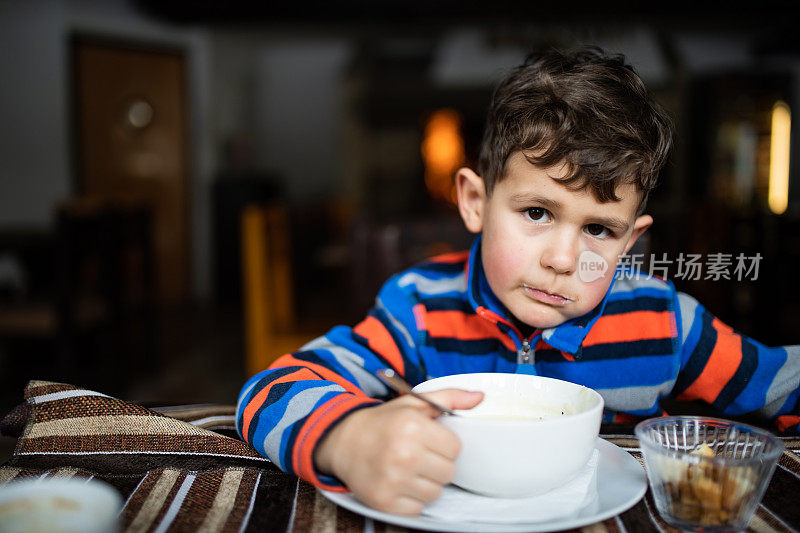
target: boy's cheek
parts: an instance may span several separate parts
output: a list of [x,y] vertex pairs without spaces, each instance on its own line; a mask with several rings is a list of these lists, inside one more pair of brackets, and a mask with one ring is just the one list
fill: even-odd
[[600,254],[591,250],[585,250],[579,254],[577,266],[576,265],[578,279],[584,284],[591,285],[606,283],[606,288],[614,273],[616,266],[616,257],[606,254]]
[[487,280],[495,293],[499,293],[508,288],[513,282],[515,277],[514,273],[517,269],[514,260],[508,260],[496,258],[488,263],[484,262],[484,269]]
[[592,252],[585,252],[581,254],[578,266],[578,278],[583,301],[587,312],[596,306],[603,298],[607,292],[616,272],[616,261]]
[[515,278],[522,271],[524,271],[524,249],[517,250],[513,247],[497,245],[502,242],[500,239],[492,239],[483,247],[482,257],[482,261],[487,277],[491,282],[499,282],[504,285]]

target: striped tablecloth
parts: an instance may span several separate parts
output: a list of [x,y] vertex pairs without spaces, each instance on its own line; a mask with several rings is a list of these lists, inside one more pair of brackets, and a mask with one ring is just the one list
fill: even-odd
[[[330,502],[307,483],[282,472],[235,436],[234,407],[208,404],[147,408],[66,384],[32,381],[24,391],[27,403],[6,416],[0,424],[1,433],[19,437],[12,459],[0,467],[0,484],[31,477],[72,477],[101,479],[118,489],[125,503],[120,516],[125,531],[293,531],[298,532],[407,531],[403,529],[361,517]],[[786,438],[787,447],[749,530],[753,531],[797,531],[800,525],[800,439]],[[649,490],[645,498],[621,515],[582,529],[588,531],[672,531],[656,514]],[[642,460],[631,426],[603,426],[601,436]]]

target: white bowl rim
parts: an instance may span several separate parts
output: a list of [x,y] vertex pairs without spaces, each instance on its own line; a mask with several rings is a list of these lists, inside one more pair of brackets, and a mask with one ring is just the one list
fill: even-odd
[[[549,377],[530,374],[520,374],[505,372],[483,372],[481,373],[466,373],[454,374],[433,378],[422,382],[413,387],[414,392],[419,392],[418,387],[428,383],[433,383],[439,380],[451,379],[462,376],[514,376],[523,379],[533,378],[537,380],[542,380],[562,383],[574,387],[578,390],[588,390],[595,402],[590,408],[578,413],[568,414],[541,419],[511,418],[486,418],[462,416],[447,416],[449,424],[474,424],[478,422],[495,426],[540,426],[544,424],[550,425],[573,424],[584,418],[594,419],[597,415],[598,411],[602,412],[604,405],[604,399],[597,391],[588,387],[568,381]],[[432,392],[446,388],[459,388],[455,386],[448,386],[422,392]]]

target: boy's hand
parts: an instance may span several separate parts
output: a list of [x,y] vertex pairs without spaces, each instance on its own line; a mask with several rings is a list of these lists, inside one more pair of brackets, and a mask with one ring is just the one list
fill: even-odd
[[[418,515],[426,504],[438,498],[444,486],[452,480],[455,474],[455,461],[461,449],[461,443],[455,434],[434,419],[439,413],[432,407],[410,395],[403,396],[376,407],[365,408],[354,412],[338,423],[318,445],[314,454],[315,464],[320,471],[336,476],[363,502],[378,510],[399,514]],[[468,409],[477,405],[483,398],[483,393],[451,389],[425,393],[430,399],[453,409]]]

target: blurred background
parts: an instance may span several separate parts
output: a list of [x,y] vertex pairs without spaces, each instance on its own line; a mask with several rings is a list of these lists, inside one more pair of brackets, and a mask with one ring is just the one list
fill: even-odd
[[[452,203],[452,173],[458,166],[475,164],[492,85],[534,48],[591,43],[625,55],[676,121],[676,147],[648,207],[656,221],[644,250],[673,261],[668,274],[674,278],[678,254],[731,254],[731,280],[673,279],[725,322],[769,345],[799,343],[800,187],[797,134],[790,121],[800,97],[800,46],[794,2],[761,2],[736,11],[703,8],[702,2],[645,10],[635,3],[539,5],[517,1],[366,2],[362,0],[280,3],[121,0],[0,0],[0,411],[19,403],[25,382],[35,378],[70,382],[136,401],[234,402],[241,383],[269,361],[338,323],[354,324],[368,309],[381,283],[393,272],[431,254],[468,247],[471,237],[463,230]],[[736,255],[760,256],[758,279],[735,280]]]

